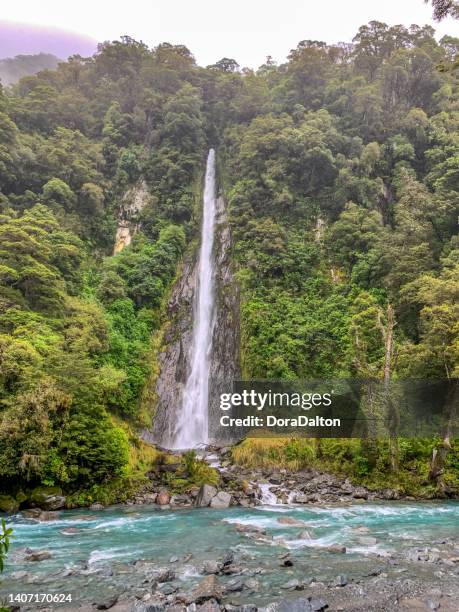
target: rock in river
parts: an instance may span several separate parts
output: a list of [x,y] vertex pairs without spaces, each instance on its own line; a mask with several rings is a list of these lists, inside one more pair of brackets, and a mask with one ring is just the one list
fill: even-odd
[[46,560],[52,558],[52,554],[47,550],[32,550],[26,554],[25,559],[26,561],[35,562]]
[[217,508],[228,508],[230,505],[232,497],[228,492],[220,491],[211,499],[210,503],[210,507]]
[[346,547],[341,545],[335,544],[326,547],[327,552],[329,552],[335,554],[342,554],[346,553]]

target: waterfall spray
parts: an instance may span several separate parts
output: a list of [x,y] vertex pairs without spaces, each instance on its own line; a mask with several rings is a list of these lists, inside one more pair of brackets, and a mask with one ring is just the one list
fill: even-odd
[[208,441],[208,415],[210,360],[212,342],[214,306],[214,273],[212,256],[214,237],[216,199],[215,170],[215,151],[210,149],[207,160],[203,205],[203,213],[201,243],[196,290],[194,301],[194,319],[190,358],[191,370],[184,389],[181,409],[178,414],[172,442],[172,448],[180,449],[193,448]]

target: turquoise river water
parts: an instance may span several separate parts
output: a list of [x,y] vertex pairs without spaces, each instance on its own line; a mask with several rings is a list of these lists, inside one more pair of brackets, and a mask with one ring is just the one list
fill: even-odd
[[[237,601],[265,602],[272,600],[281,593],[282,582],[300,576],[325,581],[345,572],[350,578],[363,576],[389,558],[405,560],[410,551],[434,546],[435,542],[447,539],[457,539],[459,534],[459,502],[393,502],[388,503],[357,503],[345,506],[262,506],[254,509],[230,508],[223,510],[209,509],[159,510],[151,506],[114,507],[98,512],[83,510],[61,512],[59,519],[41,523],[17,515],[10,520],[14,535],[5,573],[0,584],[0,600],[16,593],[71,593],[74,604],[118,593],[141,593],[148,569],[154,567],[173,567],[176,572],[175,585],[180,592],[190,590],[202,577],[202,562],[220,558],[229,550],[233,551],[237,563],[247,576],[255,576],[260,586],[250,595],[234,594]],[[52,558],[37,562],[25,561],[26,547],[49,551]],[[264,529],[268,537],[264,539],[249,537],[235,528],[243,524]],[[287,551],[295,562],[286,574],[278,568]],[[332,554],[326,546],[341,544],[347,547],[346,554]],[[408,571],[402,564],[395,564],[393,572]],[[296,520],[295,524],[285,524],[285,516]],[[427,567],[417,571],[433,571]]]

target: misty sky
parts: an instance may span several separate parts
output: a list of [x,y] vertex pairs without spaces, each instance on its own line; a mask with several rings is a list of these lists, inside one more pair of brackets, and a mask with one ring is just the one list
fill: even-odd
[[229,0],[225,2],[214,0],[77,0],[66,2],[59,0],[1,0],[0,20],[5,20],[67,29],[89,36],[98,41],[117,39],[121,34],[127,34],[152,46],[164,41],[188,45],[200,65],[209,65],[224,56],[235,58],[242,66],[258,67],[270,53],[277,61],[283,61],[291,48],[304,39],[319,39],[327,42],[350,41],[360,25],[374,19],[393,25],[399,23],[406,25],[428,23],[434,26],[439,36],[446,34],[459,36],[459,23],[449,19],[437,24],[431,20],[432,8],[421,0],[280,0]]

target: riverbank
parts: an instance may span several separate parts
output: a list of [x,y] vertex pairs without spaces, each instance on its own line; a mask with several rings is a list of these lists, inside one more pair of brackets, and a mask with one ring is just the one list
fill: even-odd
[[22,510],[28,518],[39,520],[51,520],[59,510],[83,507],[98,509],[120,503],[130,506],[153,505],[163,508],[215,507],[224,508],[232,506],[253,507],[263,504],[346,504],[356,500],[378,501],[405,500],[459,499],[459,490],[456,486],[453,465],[439,483],[433,483],[427,478],[428,463],[419,459],[406,460],[397,474],[375,470],[369,475],[356,472],[350,460],[355,460],[346,445],[359,444],[355,441],[333,441],[334,447],[327,452],[326,440],[321,442],[322,458],[311,457],[312,441],[273,439],[249,439],[233,447],[208,447],[197,452],[189,451],[184,453],[155,449],[155,460],[150,470],[133,477],[117,480],[96,488],[67,495],[58,487],[38,487],[22,497],[0,496],[0,509],[12,513]]
[[341,448],[332,450],[338,455],[341,449],[342,464],[339,470],[325,458],[321,461],[306,460],[302,463],[297,461],[283,462],[279,450],[282,444],[299,443],[294,441],[254,439],[244,441],[240,446],[224,448],[210,447],[199,452],[196,457],[197,463],[206,464],[216,471],[212,478],[208,472],[209,482],[212,486],[203,491],[197,486],[187,486],[186,478],[190,476],[189,461],[187,471],[179,459],[169,456],[169,461],[159,464],[154,472],[149,473],[149,484],[129,500],[128,504],[156,503],[173,507],[205,506],[212,503],[212,499],[219,495],[214,501],[216,507],[240,506],[253,507],[264,503],[275,504],[316,504],[347,503],[357,500],[377,501],[382,500],[400,500],[459,499],[459,490],[454,486],[436,485],[428,481],[425,464],[407,461],[397,475],[378,473],[371,478],[353,474],[351,470],[346,468],[343,450],[346,441],[333,441]]

